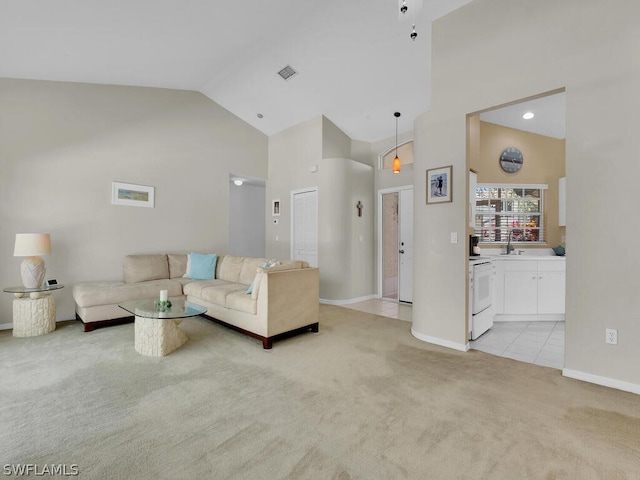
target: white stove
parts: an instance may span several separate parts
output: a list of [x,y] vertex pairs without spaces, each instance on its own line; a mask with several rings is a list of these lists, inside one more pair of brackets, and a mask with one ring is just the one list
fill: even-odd
[[493,304],[495,281],[495,269],[491,257],[470,257],[469,264],[469,340],[475,340],[492,327],[495,314]]

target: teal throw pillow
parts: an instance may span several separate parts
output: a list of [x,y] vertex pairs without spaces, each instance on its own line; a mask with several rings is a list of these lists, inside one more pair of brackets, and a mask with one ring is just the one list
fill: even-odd
[[[267,269],[277,264],[277,262],[273,262],[273,263],[266,261],[262,266],[263,269]],[[255,286],[255,277],[254,279],[248,288],[246,292],[246,294],[252,294],[254,286]]]
[[217,254],[208,254],[190,253],[189,278],[201,280],[210,280],[215,279],[215,273],[217,261]]

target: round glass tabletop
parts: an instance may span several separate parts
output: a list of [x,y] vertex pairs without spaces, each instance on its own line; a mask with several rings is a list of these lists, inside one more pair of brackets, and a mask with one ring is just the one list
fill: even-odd
[[64,285],[60,284],[55,284],[57,285],[44,286],[37,288],[27,288],[23,286],[8,287],[3,289],[3,292],[10,293],[26,294],[30,293],[43,292],[48,292],[64,288]]

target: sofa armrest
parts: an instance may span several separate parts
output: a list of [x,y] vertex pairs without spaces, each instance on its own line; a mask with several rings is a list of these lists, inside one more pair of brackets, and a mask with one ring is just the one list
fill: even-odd
[[268,319],[268,331],[267,336],[272,336],[298,328],[310,325],[318,322],[319,308],[319,271],[317,267],[296,269],[265,271],[261,280],[257,301],[258,316],[265,315]]

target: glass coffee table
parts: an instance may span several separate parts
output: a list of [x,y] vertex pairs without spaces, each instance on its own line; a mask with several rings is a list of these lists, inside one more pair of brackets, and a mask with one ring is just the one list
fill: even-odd
[[134,300],[120,303],[119,306],[135,316],[135,350],[142,355],[161,357],[168,355],[186,342],[188,338],[184,332],[177,327],[183,319],[200,315],[207,312],[206,308],[188,301],[183,298],[169,298],[171,307],[162,307],[158,305],[157,299]]

